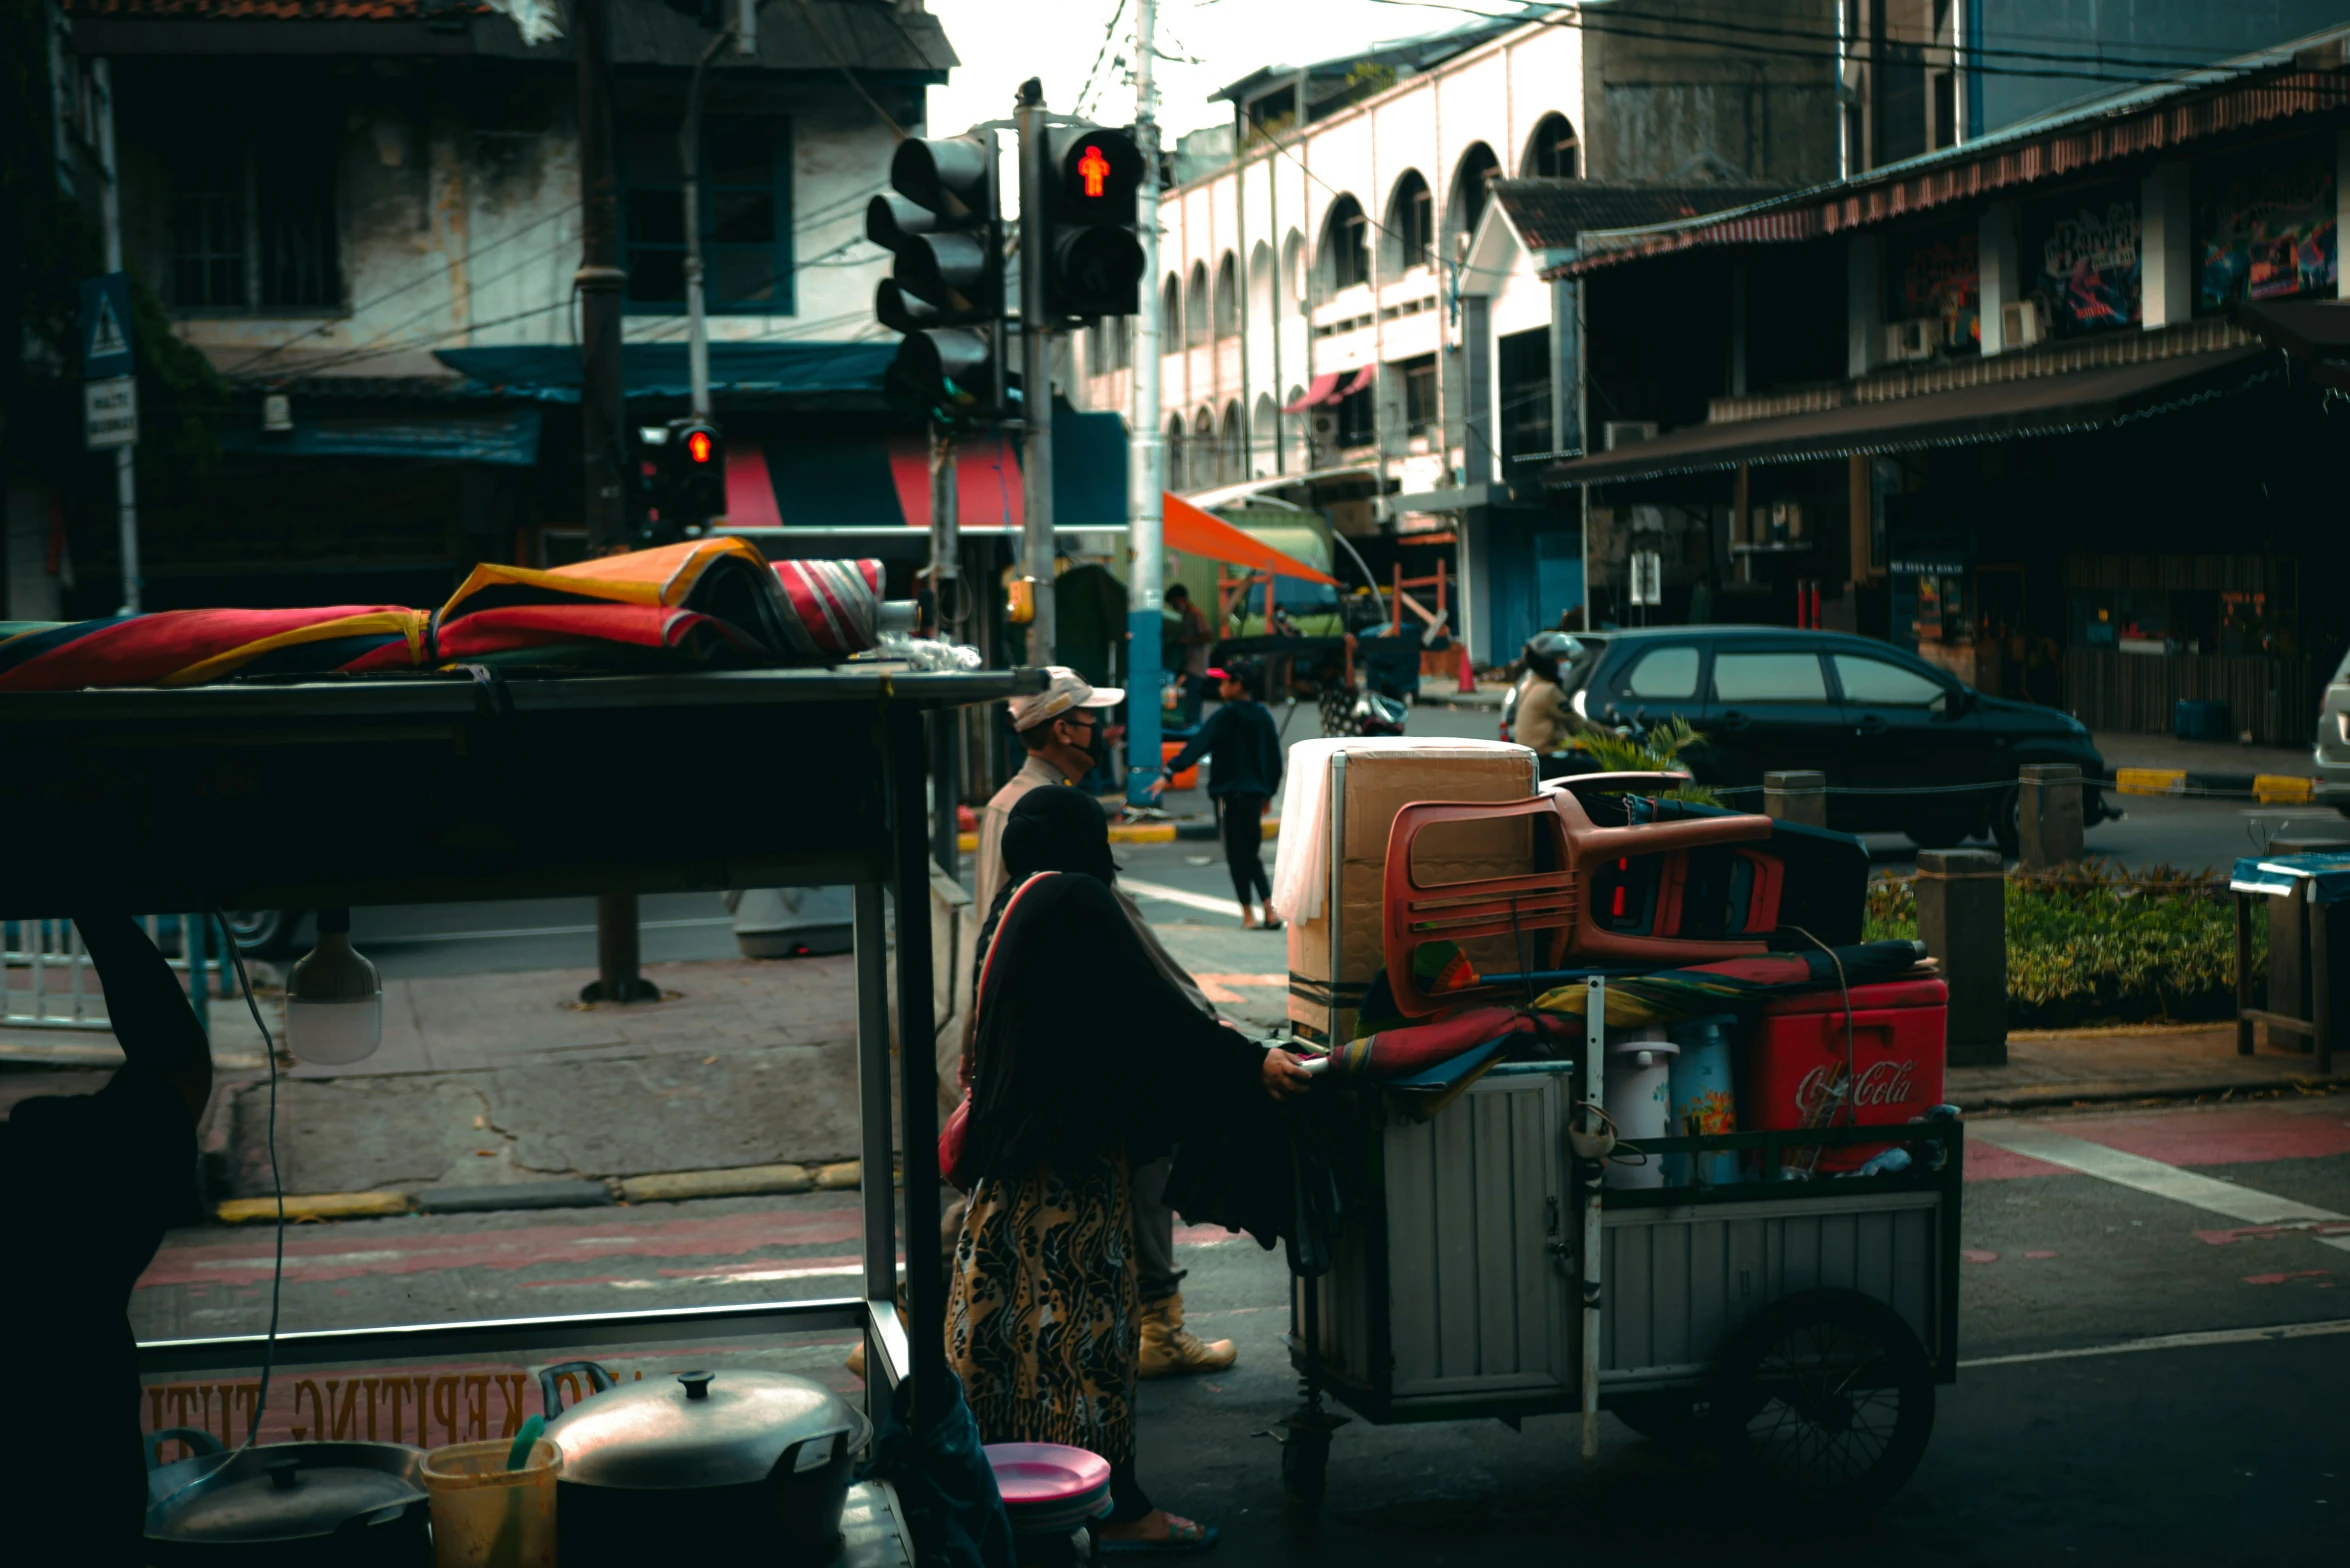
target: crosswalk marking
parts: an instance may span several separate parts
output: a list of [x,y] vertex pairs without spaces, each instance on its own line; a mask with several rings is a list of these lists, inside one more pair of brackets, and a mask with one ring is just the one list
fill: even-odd
[[[2000,1120],[1968,1123],[1968,1136],[2009,1151],[2253,1225],[2341,1221],[2349,1216],[2190,1171],[2166,1163],[2116,1149],[2039,1124]],[[2350,1252],[2350,1235],[2312,1237],[2322,1244]]]
[[2271,1342],[2350,1333],[2350,1318],[2265,1327],[2179,1333],[2108,1344],[1964,1359],[1957,1363],[1960,1370],[2137,1352],[2193,1348],[2255,1342]]

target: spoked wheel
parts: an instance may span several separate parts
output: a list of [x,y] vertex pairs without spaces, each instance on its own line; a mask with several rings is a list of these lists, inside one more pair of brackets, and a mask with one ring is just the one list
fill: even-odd
[[1618,1397],[1608,1409],[1636,1434],[1666,1449],[1685,1450],[1701,1447],[1708,1437],[1709,1404],[1704,1396],[1681,1391],[1664,1391]]
[[1923,1456],[1934,1416],[1934,1377],[1926,1353],[1906,1323],[1884,1304],[1850,1291],[1814,1291],[1787,1298],[1760,1312],[1734,1335],[1721,1356],[1713,1411],[1716,1448],[1731,1471],[1770,1489],[1774,1495],[1844,1509],[1871,1509],[1903,1486]]

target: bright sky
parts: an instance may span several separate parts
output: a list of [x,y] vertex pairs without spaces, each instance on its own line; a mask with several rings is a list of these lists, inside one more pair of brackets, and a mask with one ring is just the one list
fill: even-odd
[[[1042,79],[1049,109],[1078,113],[1078,95],[1093,72],[1094,86],[1083,102],[1084,113],[1104,123],[1127,124],[1135,107],[1130,68],[1134,20],[1132,0],[1120,11],[1120,0],[928,0],[962,62],[946,85],[928,94],[931,135],[952,135],[978,120],[1010,116],[1017,84],[1031,76]],[[1186,131],[1230,121],[1231,105],[1209,101],[1210,93],[1262,66],[1324,60],[1376,42],[1416,36],[1470,21],[1457,7],[1362,0],[1160,0],[1158,26],[1160,118],[1167,144]],[[1102,51],[1113,13],[1119,12],[1114,40]]]

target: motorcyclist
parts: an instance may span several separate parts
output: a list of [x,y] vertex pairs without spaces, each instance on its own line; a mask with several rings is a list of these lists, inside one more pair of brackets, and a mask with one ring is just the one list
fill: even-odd
[[1510,739],[1535,751],[1542,760],[1545,779],[1571,770],[1558,765],[1572,735],[1575,720],[1561,678],[1561,661],[1571,654],[1574,646],[1568,637],[1556,631],[1544,631],[1527,640],[1522,655],[1524,671],[1512,693]]

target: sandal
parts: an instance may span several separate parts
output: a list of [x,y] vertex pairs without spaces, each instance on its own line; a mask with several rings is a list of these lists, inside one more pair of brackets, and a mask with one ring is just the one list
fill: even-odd
[[1136,1555],[1182,1555],[1203,1551],[1215,1545],[1220,1535],[1217,1527],[1169,1516],[1169,1536],[1161,1540],[1102,1537],[1097,1540],[1097,1549],[1101,1554]]

